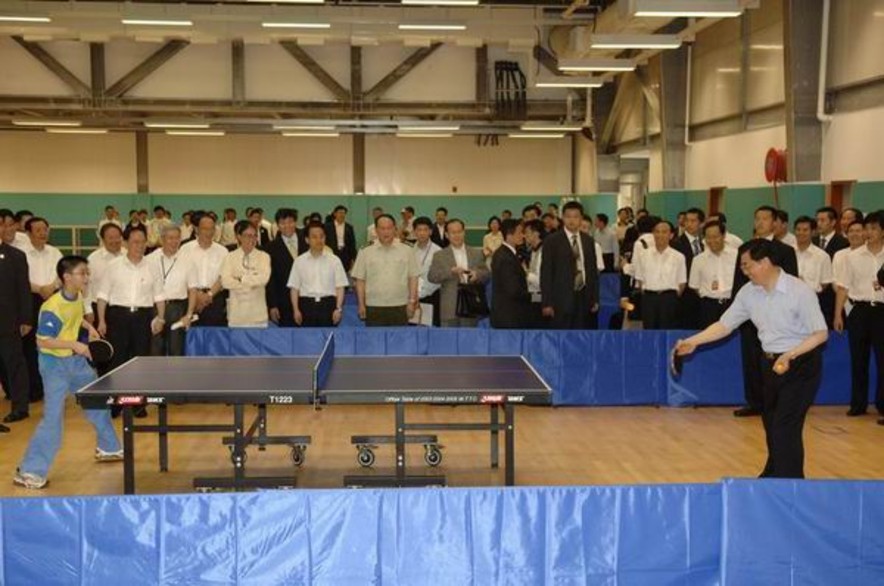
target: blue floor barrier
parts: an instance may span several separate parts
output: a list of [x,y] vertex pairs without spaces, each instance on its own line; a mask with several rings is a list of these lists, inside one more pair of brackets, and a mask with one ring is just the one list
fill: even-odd
[[718,484],[525,488],[361,490],[314,490],[233,494],[0,499],[2,519],[2,575],[4,584],[140,585],[145,584],[335,585],[388,584],[426,585],[495,584],[527,585],[550,584],[656,585],[879,584],[884,581],[884,482],[868,482],[728,480]]
[[[337,352],[342,355],[490,355],[523,354],[554,389],[554,405],[735,405],[743,402],[743,385],[739,341],[736,335],[711,347],[703,348],[687,361],[681,378],[675,381],[667,372],[669,350],[679,338],[687,336],[690,332],[670,331],[590,331],[455,329],[414,327],[392,328],[339,328],[333,329],[276,328],[256,329],[192,328],[187,335],[187,352],[191,355],[318,355],[329,332],[335,332]],[[850,364],[847,337],[833,332],[824,350],[823,380],[816,404],[847,404],[850,394]],[[876,381],[873,365],[871,381]]]

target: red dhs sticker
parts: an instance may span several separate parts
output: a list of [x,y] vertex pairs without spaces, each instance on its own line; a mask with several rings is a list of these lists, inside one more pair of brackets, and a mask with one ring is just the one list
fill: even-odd
[[479,400],[480,404],[502,404],[506,402],[506,395],[500,394],[496,394],[492,395],[481,395]]
[[116,405],[120,406],[124,406],[141,405],[145,403],[144,397],[140,396],[121,396],[116,399]]

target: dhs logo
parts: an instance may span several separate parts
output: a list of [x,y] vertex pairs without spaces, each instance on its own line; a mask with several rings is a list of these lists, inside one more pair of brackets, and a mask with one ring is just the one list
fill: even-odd
[[142,405],[145,401],[144,397],[140,396],[121,396],[116,399],[116,405],[121,406],[125,406]]

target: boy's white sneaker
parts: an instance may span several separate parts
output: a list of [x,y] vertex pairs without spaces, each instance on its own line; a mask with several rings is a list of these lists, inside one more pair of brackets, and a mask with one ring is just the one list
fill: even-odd
[[29,489],[42,489],[47,485],[48,481],[47,479],[36,474],[21,471],[17,470],[13,480],[14,484],[22,486]]
[[95,453],[95,460],[99,462],[111,462],[122,461],[124,453],[122,449],[117,451],[105,451],[100,448],[96,448]]

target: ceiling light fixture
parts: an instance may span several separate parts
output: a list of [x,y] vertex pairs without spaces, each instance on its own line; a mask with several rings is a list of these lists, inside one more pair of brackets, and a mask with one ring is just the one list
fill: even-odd
[[602,87],[603,81],[597,77],[575,77],[560,76],[553,78],[538,78],[535,82],[535,87],[542,88],[597,88]]
[[210,124],[206,123],[174,122],[161,122],[153,121],[149,122],[147,121],[142,124],[147,128],[176,129],[206,129],[210,128]]
[[331,23],[287,22],[262,22],[262,28],[273,28],[296,29],[331,29]]
[[594,34],[591,38],[591,48],[596,49],[614,49],[618,50],[627,49],[675,49],[681,46],[682,42],[678,35],[660,34]]
[[12,119],[12,124],[17,126],[32,127],[78,127],[82,125],[82,121],[66,120],[47,120],[25,119]]
[[467,29],[466,25],[460,24],[399,24],[397,29],[405,31],[463,31]]
[[45,132],[56,134],[90,134],[95,135],[108,133],[108,129],[90,128],[60,128],[56,127],[54,128],[50,127],[45,129]]
[[143,19],[123,19],[121,24],[132,26],[162,26],[185,27],[193,26],[192,20],[165,20]]
[[701,18],[705,17],[720,18],[741,16],[743,9],[740,0],[628,0],[624,5],[628,7],[628,13],[635,17],[692,18]]
[[563,133],[511,133],[507,135],[509,138],[522,139],[555,139],[564,138],[566,135]]
[[397,132],[396,135],[397,138],[450,138],[454,136],[453,133],[431,133],[409,132]]
[[584,127],[581,125],[557,125],[545,123],[526,123],[521,126],[521,130],[531,132],[550,132],[554,133],[565,132],[572,132],[579,131]]
[[636,63],[632,60],[628,59],[608,58],[587,58],[585,59],[561,59],[558,63],[558,69],[561,71],[589,72],[606,71],[633,71],[636,67]]
[[183,130],[166,130],[165,134],[172,136],[224,136],[225,132],[220,130],[214,131]]
[[283,137],[324,138],[335,138],[340,136],[340,133],[334,132],[281,132]]
[[434,6],[476,6],[479,4],[479,0],[401,0],[402,5]]
[[269,3],[278,4],[323,4],[325,0],[246,0],[247,3],[266,4],[271,4]]
[[273,124],[273,130],[298,131],[334,131],[336,127],[333,125],[316,125],[294,124]]
[[51,18],[47,17],[24,16],[8,15],[0,15],[0,22],[34,23],[47,23],[51,22]]
[[399,131],[404,133],[413,132],[452,132],[460,130],[460,125],[427,125],[423,126],[417,125],[411,125],[401,124],[399,127]]

